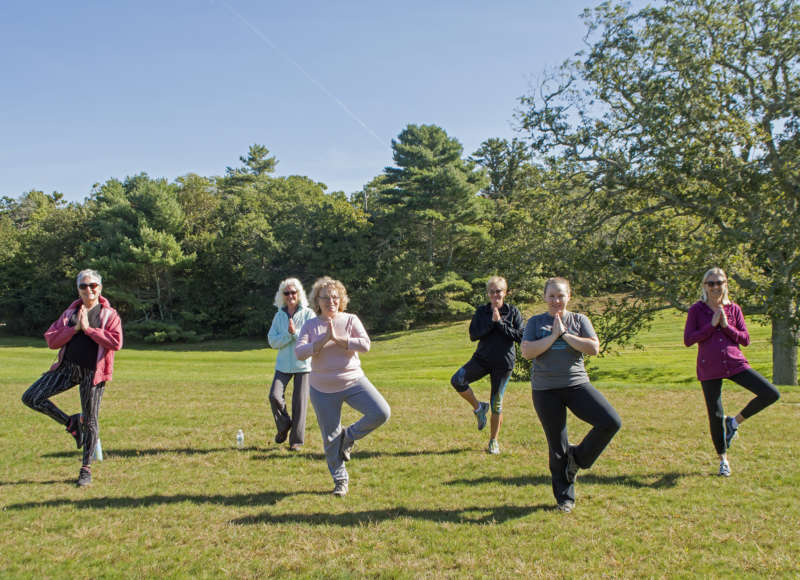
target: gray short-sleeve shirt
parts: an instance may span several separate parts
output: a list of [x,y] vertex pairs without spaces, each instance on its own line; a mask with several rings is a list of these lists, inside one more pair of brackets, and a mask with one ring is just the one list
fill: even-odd
[[[546,390],[573,386],[589,382],[589,378],[584,366],[583,353],[572,348],[563,338],[558,338],[548,350],[532,360],[531,381],[533,390]],[[523,336],[523,341],[534,341],[551,335],[554,318],[548,312],[529,318]],[[568,333],[585,338],[596,338],[596,334],[590,320],[584,315],[567,311],[563,318]]]

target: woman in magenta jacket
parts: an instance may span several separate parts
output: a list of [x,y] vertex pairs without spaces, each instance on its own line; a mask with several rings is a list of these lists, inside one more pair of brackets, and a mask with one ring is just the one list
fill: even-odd
[[[91,484],[91,458],[97,442],[99,409],[105,385],[112,377],[115,352],[121,348],[123,339],[121,321],[117,312],[102,295],[102,278],[95,270],[82,270],[77,277],[78,297],[53,323],[45,333],[44,338],[51,349],[59,349],[57,360],[22,396],[23,403],[31,408],[44,414],[66,427],[67,432],[73,436],[79,449],[83,447],[82,465],[77,482],[79,487]],[[55,405],[50,398],[75,386],[79,384],[81,412],[70,416]]]
[[[714,267],[704,274],[702,287],[702,299],[691,306],[688,313],[684,334],[684,342],[687,347],[698,343],[697,375],[701,383],[707,407],[711,436],[720,460],[718,475],[730,477],[731,471],[726,453],[741,423],[779,399],[780,395],[777,389],[761,375],[750,367],[738,345],[746,346],[751,342],[741,308],[729,300],[726,273],[720,268]],[[730,379],[757,395],[735,416],[725,416],[721,396],[722,379]]]

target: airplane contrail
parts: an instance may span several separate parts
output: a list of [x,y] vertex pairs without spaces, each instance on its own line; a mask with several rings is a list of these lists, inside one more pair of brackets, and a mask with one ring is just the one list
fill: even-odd
[[221,0],[221,2],[231,13],[236,18],[247,27],[259,38],[283,58],[297,69],[313,84],[323,93],[331,99],[352,119],[364,129],[382,146],[387,146],[386,142],[382,139],[340,99],[329,90],[319,81],[308,72],[295,60],[283,51],[262,31],[250,22],[230,5],[226,0]]

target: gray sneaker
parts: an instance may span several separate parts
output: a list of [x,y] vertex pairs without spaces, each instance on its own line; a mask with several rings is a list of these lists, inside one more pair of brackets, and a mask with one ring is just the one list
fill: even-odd
[[724,426],[726,449],[730,447],[733,439],[737,437],[738,425],[734,427],[734,418],[730,416],[726,416],[724,422]]
[[355,445],[355,440],[347,440],[345,436],[347,434],[343,429],[340,439],[340,448],[339,453],[341,458],[345,461],[349,461],[351,458],[351,454]]
[[335,482],[335,486],[332,492],[333,496],[342,497],[348,494],[348,480],[339,480]]
[[477,419],[478,431],[484,429],[487,423],[487,414],[490,408],[489,404],[485,402],[480,402],[478,409],[473,411]]
[[556,508],[563,513],[569,513],[573,511],[575,506],[575,502],[570,500],[565,500],[558,503]]
[[574,445],[568,445],[567,456],[566,477],[567,483],[574,484],[579,468],[574,456],[574,452],[577,446]]
[[76,483],[76,487],[82,487],[90,485],[92,481],[91,472],[88,467],[82,467],[79,473],[79,477]]
[[726,459],[722,459],[720,463],[719,468],[718,475],[724,477],[730,477],[731,473],[730,465]]

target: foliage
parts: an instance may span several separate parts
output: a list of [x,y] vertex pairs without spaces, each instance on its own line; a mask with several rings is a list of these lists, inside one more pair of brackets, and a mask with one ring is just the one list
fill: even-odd
[[702,272],[715,264],[725,267],[737,284],[737,298],[751,311],[765,312],[772,319],[776,381],[796,384],[800,254],[800,229],[795,225],[800,201],[800,166],[798,159],[800,120],[800,7],[792,0],[680,0],[631,13],[625,4],[604,3],[585,14],[592,39],[588,51],[565,63],[559,74],[547,79],[536,93],[523,97],[520,118],[535,151],[549,158],[564,179],[561,198],[573,208],[572,243],[584,265],[597,260],[597,280],[630,290],[632,305],[638,298],[645,301],[630,311],[632,327],[648,317],[647,310],[664,302],[685,307],[695,299]]

